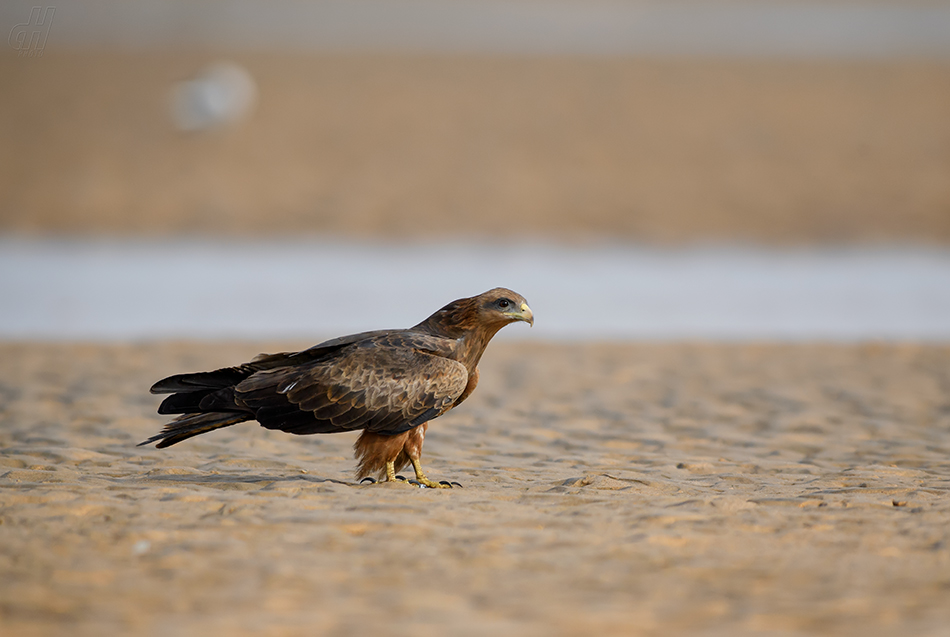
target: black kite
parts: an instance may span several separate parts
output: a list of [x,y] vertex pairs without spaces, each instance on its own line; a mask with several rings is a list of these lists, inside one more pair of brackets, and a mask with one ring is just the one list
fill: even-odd
[[463,402],[476,387],[479,374],[477,365],[491,338],[505,325],[519,320],[533,324],[533,315],[524,298],[510,289],[496,288],[478,296],[456,300],[410,329],[372,331],[333,339],[299,352],[262,355],[243,365],[208,372],[174,375],[152,385],[152,394],[171,394],[159,405],[159,414],[183,414],[141,445],[157,442],[161,449],[202,433],[256,419],[263,427],[298,434],[328,433],[363,430],[354,447],[358,461],[357,478],[374,477],[394,482],[397,472],[411,463],[418,483],[433,488],[450,486],[448,482],[434,482],[425,476],[420,463],[421,450],[428,422]]

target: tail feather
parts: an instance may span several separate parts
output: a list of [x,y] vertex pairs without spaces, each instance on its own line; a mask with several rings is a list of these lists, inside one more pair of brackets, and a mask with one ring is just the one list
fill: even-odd
[[246,413],[240,413],[210,412],[212,413],[188,414],[180,417],[166,425],[161,432],[142,442],[138,446],[146,445],[158,441],[157,448],[164,448],[200,434],[237,424],[252,419],[253,415]]
[[255,372],[248,364],[235,367],[223,368],[215,371],[173,375],[155,383],[150,390],[154,394],[171,394],[164,399],[158,410],[160,414],[183,414],[168,424],[156,435],[143,442],[139,446],[157,442],[156,448],[165,448],[197,435],[253,419],[254,415],[243,409],[234,400],[234,386]]

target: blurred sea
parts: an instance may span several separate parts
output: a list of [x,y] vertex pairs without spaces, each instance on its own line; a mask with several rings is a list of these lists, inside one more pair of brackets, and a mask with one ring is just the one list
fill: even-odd
[[665,250],[611,245],[579,247],[518,243],[406,245],[334,242],[261,242],[44,240],[0,238],[0,339],[113,340],[176,338],[215,339],[323,338],[357,331],[411,326],[451,300],[503,285],[526,295],[537,317],[535,329],[518,325],[503,332],[504,337],[561,340],[652,339],[781,340],[950,340],[950,249],[903,248],[765,249],[715,247]]

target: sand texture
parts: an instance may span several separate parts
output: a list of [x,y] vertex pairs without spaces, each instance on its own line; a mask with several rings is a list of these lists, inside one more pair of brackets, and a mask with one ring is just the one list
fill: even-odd
[[[0,232],[144,235],[303,235],[373,237],[529,237],[571,241],[602,238],[658,244],[715,241],[797,244],[857,242],[950,243],[950,63],[904,60],[869,62],[505,57],[142,53],[134,54],[50,53],[37,61],[0,54]],[[260,98],[255,113],[237,127],[200,134],[177,133],[171,121],[169,103],[173,87],[222,57],[242,64],[257,81]]]
[[162,450],[134,446],[163,424],[147,386],[165,374],[234,364],[274,344],[0,345],[0,630],[4,636],[55,635],[622,635],[737,634],[946,635],[950,621],[950,347],[899,345],[549,345],[494,342],[482,364],[482,385],[463,407],[431,425],[423,457],[431,477],[461,481],[464,489],[425,490],[403,485],[354,485],[351,435],[296,437],[245,424]]

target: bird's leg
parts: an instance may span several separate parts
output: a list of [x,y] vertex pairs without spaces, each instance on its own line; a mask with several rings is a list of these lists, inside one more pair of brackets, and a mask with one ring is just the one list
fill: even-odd
[[395,482],[400,481],[405,482],[405,480],[398,480],[395,471],[395,461],[388,461],[386,464],[386,482]]
[[448,482],[436,482],[428,478],[423,471],[420,460],[425,434],[428,427],[428,423],[424,423],[409,431],[403,450],[406,456],[410,461],[414,469],[416,477],[416,482],[429,488],[452,488],[452,484]]

